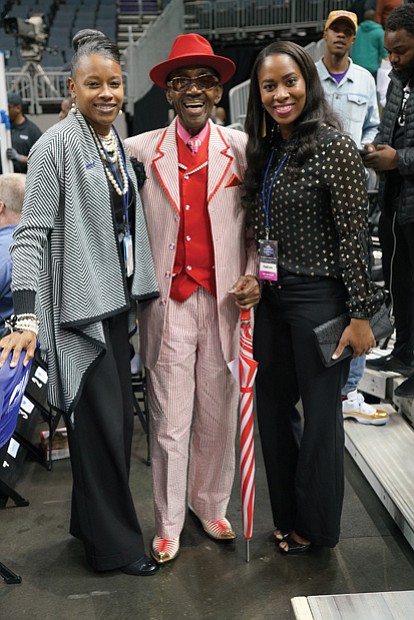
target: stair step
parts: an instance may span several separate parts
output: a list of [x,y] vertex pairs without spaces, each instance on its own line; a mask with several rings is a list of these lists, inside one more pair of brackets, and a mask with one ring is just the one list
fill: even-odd
[[414,599],[414,591],[398,591],[390,592],[360,593],[356,594],[312,596],[308,597],[296,597],[290,600],[294,618],[298,620],[380,620],[385,618],[403,620],[409,620],[413,619]]
[[381,403],[378,407],[390,412],[390,420],[385,426],[364,425],[351,419],[345,420],[345,445],[348,451],[398,526],[413,549],[414,543],[414,430],[408,422],[389,404]]

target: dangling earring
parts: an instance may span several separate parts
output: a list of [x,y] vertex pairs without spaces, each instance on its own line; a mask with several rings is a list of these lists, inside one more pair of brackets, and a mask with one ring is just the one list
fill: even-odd
[[264,107],[263,110],[262,118],[261,131],[261,137],[264,138],[266,137],[267,133],[266,114]]
[[72,102],[71,108],[70,112],[74,114],[77,112],[76,100],[75,98]]
[[276,137],[279,133],[279,126],[277,122],[275,121],[272,127],[270,137],[270,142],[273,143],[275,135],[276,133]]

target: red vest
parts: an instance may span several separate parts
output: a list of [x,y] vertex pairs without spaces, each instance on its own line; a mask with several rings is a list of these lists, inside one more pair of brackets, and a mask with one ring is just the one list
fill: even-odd
[[216,290],[214,267],[214,249],[209,216],[207,207],[208,153],[209,134],[203,141],[197,153],[193,154],[181,138],[177,136],[178,155],[179,167],[180,207],[180,220],[170,297],[177,301],[185,301],[200,285],[215,296]]

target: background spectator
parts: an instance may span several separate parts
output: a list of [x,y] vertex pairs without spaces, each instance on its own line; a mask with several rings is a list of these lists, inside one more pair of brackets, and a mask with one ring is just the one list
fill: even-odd
[[403,4],[402,0],[377,0],[377,4],[376,8],[377,18],[378,23],[385,27],[386,22],[389,16],[393,9],[399,7]]
[[363,21],[359,24],[355,39],[350,54],[354,62],[368,70],[372,74],[375,80],[382,59],[386,57],[387,53],[384,47],[384,31],[382,26],[375,21],[376,12],[370,9],[364,12]]
[[63,120],[67,116],[70,111],[72,107],[73,101],[72,97],[68,97],[64,99],[63,99],[61,103],[61,108],[58,115],[59,116],[59,120]]
[[390,76],[391,81],[379,131],[365,158],[366,164],[372,166],[380,175],[378,200],[381,211],[379,234],[382,251],[382,261],[384,278],[392,299],[392,309],[395,319],[395,342],[390,355],[371,360],[367,363],[370,367],[397,372],[410,377],[394,391],[397,396],[414,397],[414,123],[414,4],[408,4],[397,8],[390,14],[385,26],[385,46],[388,51],[392,69]]
[[[368,71],[351,60],[349,54],[358,32],[355,13],[343,11],[334,11],[329,14],[324,30],[325,50],[322,58],[316,65],[323,89],[330,105],[339,118],[346,133],[351,136],[359,148],[371,141],[377,132],[379,124],[379,115],[374,78]],[[342,390],[343,400],[343,412],[345,417],[352,417],[363,423],[384,424],[389,418],[365,402],[362,394],[356,390],[365,370],[365,354],[351,360],[349,376]],[[367,186],[370,190],[376,186],[376,173],[365,168]],[[377,23],[375,27],[382,28]]]
[[23,102],[21,96],[15,93],[8,93],[8,103],[11,128],[11,137],[12,147],[7,150],[7,158],[13,161],[14,172],[27,173],[27,168],[28,154],[33,145],[43,133],[36,124],[25,117],[23,110]]
[[358,22],[359,24],[363,19],[363,15],[366,10],[371,9],[376,11],[377,0],[355,0],[346,7],[347,10],[356,14]]
[[26,176],[20,173],[0,174],[0,337],[4,329],[4,321],[10,317],[13,313],[13,306],[11,286],[12,274],[12,263],[9,248],[12,242],[12,236],[15,229],[20,220],[24,196]]

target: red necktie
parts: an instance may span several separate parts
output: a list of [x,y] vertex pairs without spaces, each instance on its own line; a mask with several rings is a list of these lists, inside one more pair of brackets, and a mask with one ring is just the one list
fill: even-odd
[[187,144],[192,152],[192,153],[196,154],[197,153],[199,148],[201,145],[201,140],[197,138],[198,139],[192,139],[188,140]]

